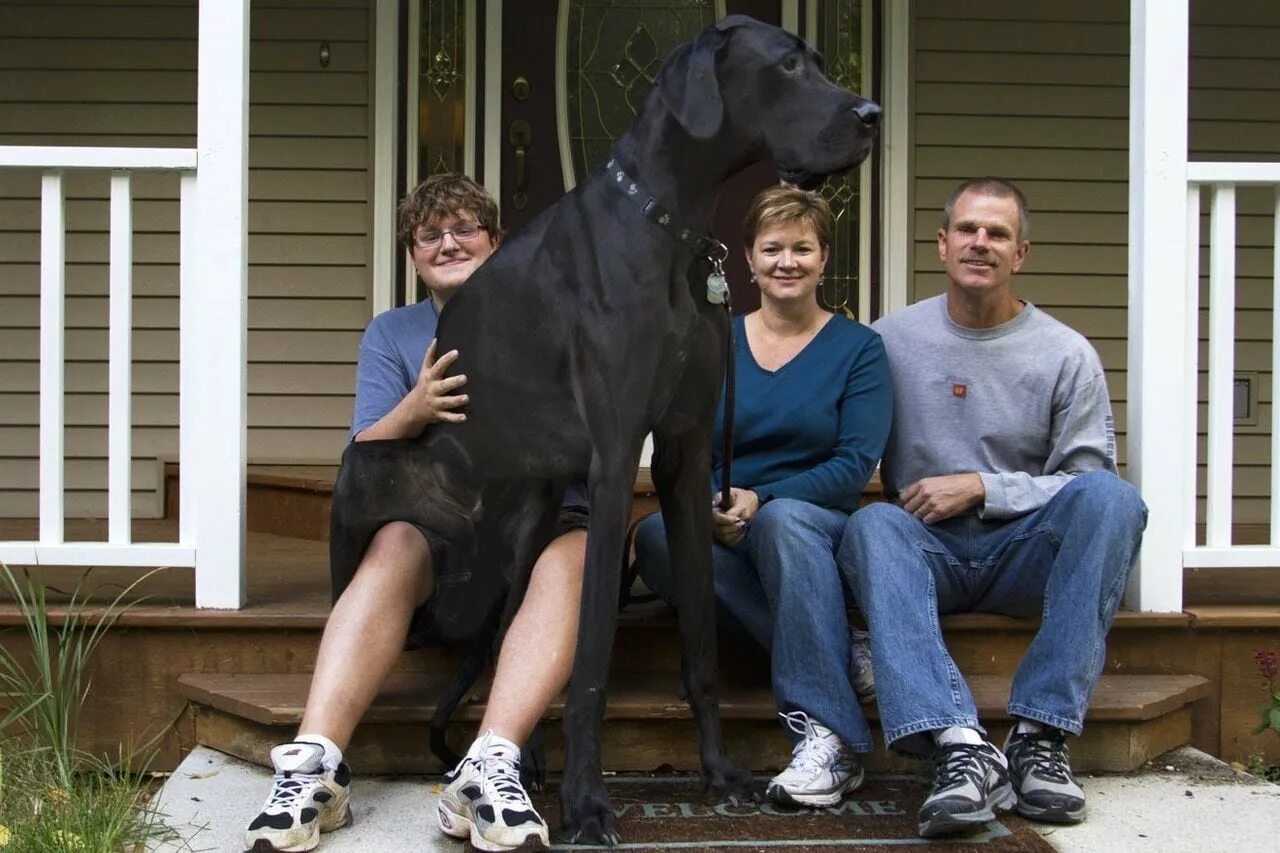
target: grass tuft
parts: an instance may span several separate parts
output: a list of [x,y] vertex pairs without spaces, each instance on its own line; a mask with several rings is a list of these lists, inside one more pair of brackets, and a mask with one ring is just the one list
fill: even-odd
[[164,824],[152,798],[154,786],[144,773],[130,772],[129,768],[147,767],[154,754],[122,745],[114,759],[87,753],[77,747],[78,722],[91,685],[88,672],[89,660],[109,629],[136,602],[129,597],[151,572],[124,589],[107,605],[92,605],[85,585],[89,572],[82,576],[65,607],[59,607],[60,624],[52,626],[44,586],[25,574],[21,581],[7,566],[0,562],[0,592],[13,600],[22,615],[27,640],[26,656],[14,653],[14,642],[0,647],[0,702],[6,709],[0,719],[0,853],[15,851],[83,851],[87,853],[143,850],[161,840],[177,841],[175,834]]

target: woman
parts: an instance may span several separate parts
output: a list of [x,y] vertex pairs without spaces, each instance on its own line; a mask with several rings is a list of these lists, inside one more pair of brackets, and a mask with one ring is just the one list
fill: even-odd
[[[762,191],[753,201],[743,226],[747,263],[761,294],[761,309],[734,320],[736,381],[731,507],[713,510],[715,589],[720,612],[771,652],[773,689],[780,714],[795,744],[791,763],[767,787],[770,798],[783,803],[817,806],[832,805],[861,784],[863,775],[858,754],[871,751],[870,731],[855,696],[850,662],[868,661],[863,636],[860,655],[852,651],[847,615],[848,597],[834,555],[844,526],[881,455],[888,436],[892,407],[888,363],[879,337],[867,327],[822,309],[817,300],[833,228],[830,209],[820,195],[783,185]],[[662,517],[654,515],[640,524],[636,537],[637,566],[647,585],[670,602],[674,591]],[[722,405],[713,434],[714,479],[719,496],[724,414]]]

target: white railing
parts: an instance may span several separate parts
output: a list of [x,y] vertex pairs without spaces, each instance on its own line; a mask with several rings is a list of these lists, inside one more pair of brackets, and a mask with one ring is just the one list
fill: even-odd
[[[1280,436],[1280,334],[1280,163],[1191,163],[1187,165],[1187,275],[1186,284],[1190,367],[1185,405],[1189,447],[1193,449],[1184,470],[1185,494],[1184,567],[1259,567],[1280,565]],[[1241,185],[1275,187],[1274,210],[1275,247],[1273,274],[1270,545],[1234,545],[1232,529],[1234,414],[1234,377],[1236,261],[1236,188]],[[1209,235],[1208,412],[1206,423],[1206,484],[1205,545],[1198,545],[1195,536],[1197,402],[1200,220],[1202,188],[1208,188],[1210,217]]]
[[[132,237],[132,175],[140,170],[181,173],[180,301],[185,308],[192,300],[189,212],[195,188],[196,151],[186,149],[140,149],[0,146],[0,167],[33,169],[41,171],[39,433],[39,539],[31,542],[0,542],[0,560],[19,565],[80,565],[195,566],[194,538],[180,534],[176,543],[134,543],[131,534],[131,499]],[[66,542],[64,536],[65,259],[65,173],[70,170],[110,170],[109,235],[108,430],[108,535],[104,542]],[[195,449],[189,440],[192,385],[180,383],[181,464],[188,464]],[[193,334],[187,310],[179,332],[184,355],[188,353]],[[182,369],[188,369],[191,359],[180,356]],[[184,523],[195,512],[183,512]]]

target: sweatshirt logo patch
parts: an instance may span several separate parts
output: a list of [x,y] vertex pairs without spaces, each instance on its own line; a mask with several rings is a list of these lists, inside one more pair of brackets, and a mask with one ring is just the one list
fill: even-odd
[[962,399],[967,398],[967,385],[962,383],[952,383],[952,393],[954,397]]

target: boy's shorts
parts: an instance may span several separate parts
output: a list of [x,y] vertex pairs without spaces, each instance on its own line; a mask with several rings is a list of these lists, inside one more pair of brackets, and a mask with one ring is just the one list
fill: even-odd
[[[437,606],[440,601],[447,600],[448,595],[441,595],[442,589],[469,581],[472,574],[468,571],[450,571],[450,545],[443,537],[422,525],[414,524],[427,542],[436,576],[435,588],[429,600],[414,610],[405,644],[407,651],[438,641],[440,634],[439,627],[441,615]],[[574,530],[586,530],[588,526],[588,513],[584,507],[566,506],[561,509],[552,536],[552,540]],[[335,603],[351,582],[351,576],[341,579],[333,579],[332,598]]]

